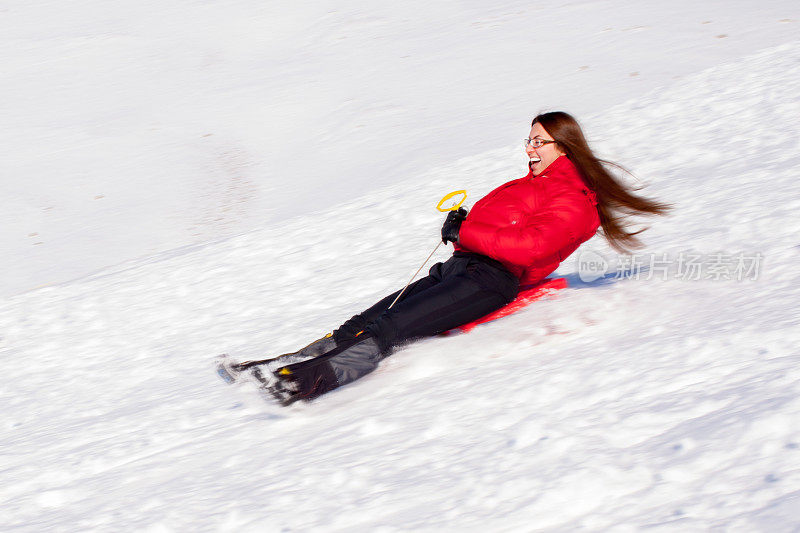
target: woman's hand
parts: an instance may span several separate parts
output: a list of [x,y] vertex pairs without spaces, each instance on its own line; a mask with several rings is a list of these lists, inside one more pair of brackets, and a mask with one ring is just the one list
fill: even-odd
[[468,212],[465,208],[462,207],[457,210],[449,212],[441,230],[442,242],[446,244],[448,241],[457,242],[461,225],[467,216]]

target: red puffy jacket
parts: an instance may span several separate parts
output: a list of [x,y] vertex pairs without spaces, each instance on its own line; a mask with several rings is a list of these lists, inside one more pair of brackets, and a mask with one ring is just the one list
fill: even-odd
[[461,226],[455,249],[482,254],[499,261],[525,285],[537,282],[551,273],[584,242],[595,234],[600,225],[596,196],[583,181],[578,170],[566,156],[560,156],[540,174],[534,177],[531,171],[527,176],[502,185],[477,202]]

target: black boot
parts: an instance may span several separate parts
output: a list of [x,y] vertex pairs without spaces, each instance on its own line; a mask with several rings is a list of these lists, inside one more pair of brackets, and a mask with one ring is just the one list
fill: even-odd
[[337,345],[332,334],[330,333],[295,352],[286,356],[288,357],[306,359],[320,356],[335,349]]
[[[226,355],[219,356],[216,361],[218,375],[226,382],[231,383],[239,381],[245,372],[250,369],[257,369],[258,365],[279,364],[284,365],[317,357],[335,349],[337,345],[331,332],[323,337],[314,341],[298,351],[271,357],[264,359],[239,362],[232,361],[230,357]],[[257,379],[263,383],[265,377],[256,375]]]
[[283,404],[287,405],[299,400],[310,400],[355,380],[371,372],[385,356],[375,339],[369,336],[360,336],[317,358],[281,367],[273,373],[277,380],[268,390]]

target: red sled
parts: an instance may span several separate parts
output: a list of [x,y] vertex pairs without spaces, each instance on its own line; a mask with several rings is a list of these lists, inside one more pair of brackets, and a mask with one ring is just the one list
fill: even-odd
[[516,299],[505,306],[487,315],[476,320],[460,326],[449,331],[453,332],[457,330],[465,333],[470,331],[478,325],[495,320],[502,317],[510,315],[525,307],[534,301],[541,299],[567,287],[568,283],[566,278],[547,278],[533,285],[528,285],[521,289]]

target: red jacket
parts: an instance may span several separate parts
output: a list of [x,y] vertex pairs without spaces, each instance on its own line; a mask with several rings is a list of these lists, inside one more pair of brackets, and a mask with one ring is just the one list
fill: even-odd
[[461,226],[456,249],[485,255],[499,261],[525,285],[534,283],[546,277],[581,244],[593,236],[600,225],[595,193],[585,184],[578,170],[566,156],[560,156],[538,176],[528,175],[500,186],[476,203]]

